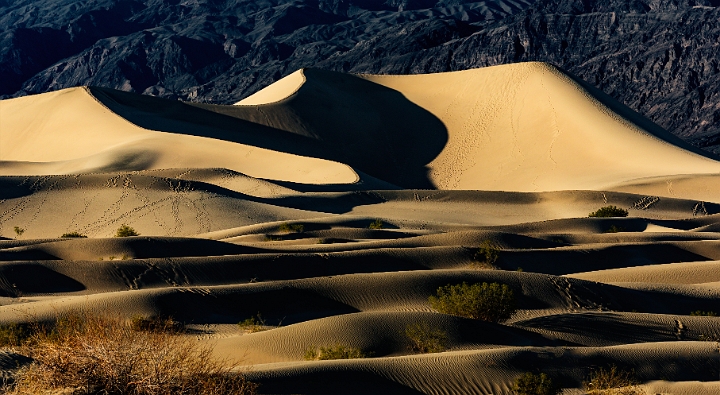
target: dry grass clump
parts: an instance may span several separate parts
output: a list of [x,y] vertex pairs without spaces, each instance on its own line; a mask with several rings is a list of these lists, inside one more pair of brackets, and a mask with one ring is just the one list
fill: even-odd
[[470,285],[464,282],[457,285],[449,285],[438,288],[435,296],[429,296],[429,302],[431,307],[442,313],[492,322],[498,322],[509,318],[516,312],[516,303],[514,294],[511,288],[505,284],[495,283],[479,283]]
[[138,316],[133,316],[130,321],[130,328],[136,331],[157,332],[180,333],[185,329],[183,324],[174,320],[170,317],[162,317],[152,316],[148,317]]
[[561,389],[547,374],[543,373],[536,374],[529,372],[527,372],[516,379],[512,390],[519,395],[555,395],[561,392]]
[[367,358],[371,355],[358,348],[341,345],[334,345],[336,346],[322,347],[310,347],[305,351],[304,360],[322,360],[345,359]]
[[257,315],[253,316],[242,321],[238,323],[239,328],[244,331],[250,333],[254,333],[268,330],[276,328],[277,326],[268,325],[265,319],[264,319],[259,312]]
[[32,358],[33,362],[19,370],[16,375],[14,384],[5,389],[7,394],[14,395],[62,393],[117,395],[160,395],[181,394],[185,395],[254,394],[257,386],[238,375],[228,374],[221,364],[211,358],[211,349],[200,347],[190,338],[163,331],[137,331],[124,319],[93,316],[86,314],[72,314],[58,319],[51,330],[38,330],[19,348],[20,352]]
[[592,372],[587,380],[583,384],[589,395],[644,395],[645,391],[638,387],[639,382],[636,380],[632,371],[622,370],[613,364],[608,369],[600,368]]
[[430,325],[426,323],[416,323],[406,327],[405,334],[410,341],[410,350],[419,353],[435,353],[445,351],[447,348],[448,338],[446,332],[440,329],[430,327]]

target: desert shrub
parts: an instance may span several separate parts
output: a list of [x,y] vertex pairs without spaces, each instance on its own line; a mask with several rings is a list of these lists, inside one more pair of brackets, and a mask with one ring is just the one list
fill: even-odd
[[65,233],[61,235],[61,238],[87,238],[87,236],[76,231],[71,232]]
[[18,226],[14,226],[14,232],[16,233],[16,237],[20,237],[25,231],[25,229]]
[[445,351],[447,348],[448,338],[446,332],[440,329],[431,327],[426,323],[416,323],[406,327],[405,334],[410,342],[410,350],[414,352],[423,353],[435,353]]
[[513,389],[518,395],[555,395],[560,393],[561,389],[546,373],[535,374],[528,371],[516,379]]
[[479,263],[492,267],[499,258],[499,248],[493,245],[490,241],[486,240],[476,251],[474,255],[474,259]]
[[140,316],[133,316],[130,321],[130,328],[135,331],[156,332],[163,332],[176,333],[184,331],[184,325],[178,321],[174,321],[171,317],[164,317],[152,316],[148,317]]
[[304,230],[304,225],[302,224],[281,224],[278,228],[279,232],[294,233],[302,233]]
[[464,282],[458,285],[449,285],[438,288],[435,296],[429,296],[430,306],[442,313],[493,322],[497,322],[510,318],[516,310],[515,296],[511,288],[504,284],[496,283],[468,284]]
[[211,358],[211,349],[198,346],[194,339],[165,332],[153,331],[136,332],[126,320],[78,314],[72,314],[57,320],[53,331],[36,333],[22,352],[34,360],[18,371],[13,385],[6,389],[6,393],[13,395],[60,393],[158,395],[183,394],[191,395],[254,394],[257,386],[247,381],[240,375],[228,373],[221,363]]
[[259,312],[257,315],[253,316],[242,321],[238,323],[239,328],[244,331],[251,333],[253,333],[268,330],[274,328],[274,326],[267,325],[265,320]]
[[697,310],[690,313],[691,316],[709,316],[713,317],[717,316],[717,313],[713,311],[707,311]]
[[28,324],[16,324],[8,324],[0,325],[0,347],[13,347],[23,345],[33,334],[33,330]]
[[383,221],[379,219],[376,219],[376,220],[370,223],[368,227],[368,229],[378,230],[379,229],[383,229],[384,225]]
[[615,225],[611,225],[605,232],[606,233],[616,233],[623,232],[626,230],[622,227],[616,226]]
[[629,213],[627,210],[613,206],[604,206],[596,211],[589,214],[589,217],[627,217]]
[[345,359],[350,359],[365,358],[370,356],[370,354],[365,352],[360,349],[352,347],[340,345],[334,345],[336,346],[322,347],[310,347],[305,351],[304,360],[322,360]]
[[135,231],[135,229],[125,224],[122,224],[117,230],[115,236],[116,237],[122,237],[139,236],[139,233]]
[[634,372],[621,369],[614,365],[607,368],[600,368],[592,371],[587,381],[583,382],[585,389],[589,395],[640,395],[645,392],[638,388],[638,382],[634,377]]

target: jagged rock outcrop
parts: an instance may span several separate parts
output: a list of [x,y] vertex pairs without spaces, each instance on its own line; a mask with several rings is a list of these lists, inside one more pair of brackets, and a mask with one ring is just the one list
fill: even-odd
[[304,66],[359,73],[411,73],[447,71],[529,60],[540,60],[554,63],[598,87],[691,143],[720,154],[720,0],[645,0],[623,1],[580,0],[416,0],[203,0],[188,3],[176,0],[104,0],[82,3],[69,0],[0,0],[0,96],[9,97],[80,85],[95,85],[183,100],[222,103],[231,103]]

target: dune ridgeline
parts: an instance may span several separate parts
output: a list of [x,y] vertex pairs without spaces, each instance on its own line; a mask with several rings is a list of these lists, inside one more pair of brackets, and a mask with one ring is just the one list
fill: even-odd
[[[523,373],[546,374],[568,394],[585,392],[583,385],[600,370],[615,367],[633,377],[625,383],[640,393],[716,394],[720,392],[720,193],[720,159],[691,146],[594,87],[545,63],[521,63],[463,71],[423,75],[352,75],[313,69],[301,69],[234,105],[211,105],[168,100],[97,87],[81,87],[0,101],[0,321],[6,325],[48,320],[65,312],[80,310],[126,317],[170,317],[189,329],[186,335],[213,347],[213,357],[231,363],[265,394],[349,394],[510,394]],[[516,310],[501,319],[483,320],[441,310],[429,300],[442,286],[464,284],[498,283],[511,289]],[[438,347],[420,348],[413,334],[420,332],[436,340]],[[589,217],[589,213],[613,205],[617,215]],[[361,358],[318,360],[332,352]]]

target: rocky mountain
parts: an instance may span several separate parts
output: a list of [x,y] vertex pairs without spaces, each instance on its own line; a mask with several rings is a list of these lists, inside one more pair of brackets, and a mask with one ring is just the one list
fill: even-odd
[[358,73],[420,73],[446,71],[532,60],[549,61],[593,84],[688,141],[711,152],[720,152],[720,0],[489,0],[483,1],[461,0],[107,0],[80,2],[72,0],[0,0],[0,95],[5,98],[81,85],[96,85],[169,98],[203,102],[233,103],[303,66]]

